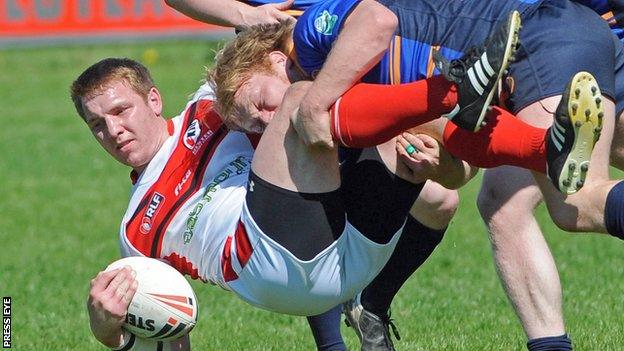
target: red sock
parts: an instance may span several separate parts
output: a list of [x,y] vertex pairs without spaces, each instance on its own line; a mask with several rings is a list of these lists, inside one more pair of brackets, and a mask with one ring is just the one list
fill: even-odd
[[543,173],[546,173],[546,129],[534,127],[520,120],[505,110],[494,107],[492,111],[486,116],[488,124],[475,133],[462,129],[451,123],[446,124],[443,137],[444,147],[454,156],[466,161],[471,165],[483,168],[490,168],[505,165],[517,166]]
[[335,140],[348,147],[368,147],[380,144],[398,135],[403,131],[438,118],[443,114],[451,111],[457,103],[457,97],[456,86],[441,76],[437,76],[423,80],[399,85],[357,84],[343,95],[330,110],[331,118],[331,132]]

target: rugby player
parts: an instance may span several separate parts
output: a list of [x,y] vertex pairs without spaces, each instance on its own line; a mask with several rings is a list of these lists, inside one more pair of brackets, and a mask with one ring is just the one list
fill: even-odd
[[[482,217],[488,228],[498,275],[529,340],[528,349],[556,350],[557,342],[564,351],[569,344],[557,336],[566,333],[562,305],[562,289],[554,260],[534,215],[534,210],[542,201],[543,195],[530,173],[511,166],[485,170],[482,188],[478,197],[477,204]],[[609,66],[611,60],[603,57],[612,53],[610,45],[601,45],[599,40],[608,40],[604,34],[594,36],[594,27],[601,25],[593,20],[587,27],[585,22],[577,19],[567,21],[565,17],[547,24],[553,31],[536,30],[534,37],[541,41],[544,50],[536,51],[528,58],[540,64],[535,81],[539,83],[550,79],[549,74],[557,73],[562,62],[574,69],[581,62],[592,62],[596,65]],[[622,21],[624,17],[622,1],[600,0],[578,0],[583,4],[591,8],[605,19],[620,42],[614,39],[616,72],[615,77],[616,98],[615,118],[609,113],[607,118],[616,123],[611,149],[611,165],[624,170],[624,124],[621,119],[623,82],[621,69],[624,56],[621,42],[623,38]],[[548,125],[552,119],[550,114],[557,102],[557,96],[544,100],[538,105],[516,106],[511,109],[522,119],[536,125]],[[601,232],[606,231],[621,238],[622,230],[617,224],[623,215],[612,205],[603,206],[610,209]],[[609,149],[606,138],[600,141],[606,145],[595,152],[603,153],[600,159],[593,158],[593,171],[602,169],[600,177],[606,179]],[[611,191],[608,202],[621,204],[621,184]],[[562,218],[557,224],[565,230],[583,230],[576,227],[574,222]],[[602,203],[596,206],[595,218],[586,220],[601,223]],[[590,33],[595,42],[582,49],[588,38],[581,33]],[[596,231],[596,227],[589,225],[584,230]],[[526,117],[535,114],[542,117],[538,118]],[[518,83],[518,77],[509,83]],[[598,33],[606,33],[601,27]],[[567,213],[573,213],[569,207]]]
[[[310,15],[307,25],[309,28],[304,28],[299,34],[295,29],[294,38],[294,54],[288,51],[282,52],[294,62],[297,62],[297,67],[302,68],[308,75],[312,75],[316,70],[320,69],[320,65],[324,62],[324,58],[329,51],[330,46],[333,52],[328,57],[340,58],[340,60],[334,59],[333,63],[337,63],[339,68],[334,70],[334,74],[327,74],[321,84],[318,79],[314,82],[318,88],[316,94],[309,93],[312,98],[324,95],[331,95],[324,103],[310,103],[323,116],[317,119],[322,124],[327,124],[330,119],[327,115],[327,112],[323,112],[323,109],[328,107],[335,102],[340,93],[340,89],[338,89],[338,93],[334,92],[330,94],[328,91],[331,91],[332,84],[331,80],[338,76],[344,72],[353,73],[355,70],[355,79],[346,79],[340,83],[343,84],[342,89],[348,88],[351,84],[362,76],[366,70],[362,70],[358,71],[350,67],[346,70],[344,64],[340,67],[339,62],[348,62],[351,64],[362,61],[369,62],[364,58],[358,57],[354,60],[348,60],[349,54],[353,55],[356,51],[359,56],[363,56],[361,50],[357,51],[352,47],[346,51],[345,56],[341,56],[335,53],[336,48],[342,46],[338,44],[348,45],[350,43],[359,43],[355,47],[362,47],[363,43],[371,43],[372,39],[357,41],[352,41],[344,40],[341,42],[339,37],[332,46],[332,41],[336,39],[337,31],[332,31],[327,35],[323,36],[322,30],[314,27],[315,23],[323,23],[323,17],[328,18],[330,25],[333,21],[334,25],[333,28],[342,29],[344,33],[350,22],[344,22],[344,18],[331,11],[335,9],[329,9],[326,16],[321,10],[316,11],[316,15]],[[588,227],[592,230],[599,231],[607,231],[603,218],[603,212],[599,209],[604,208],[611,209],[611,218],[617,218],[620,216],[618,207],[619,197],[617,189],[613,190],[616,183],[608,181],[607,178],[596,176],[596,180],[592,182],[592,191],[587,192],[591,201],[587,201],[587,198],[582,199],[571,196],[564,199],[560,196],[553,195],[557,201],[560,201],[559,205],[551,209],[556,214],[553,216],[560,220],[562,216],[569,220],[571,216],[577,214],[566,211],[570,205],[580,209],[580,212],[587,217],[591,217],[591,220],[586,220],[583,218],[577,223],[573,223],[576,227],[571,229],[585,231]],[[555,93],[558,88],[560,93],[566,85],[565,82],[558,84],[562,79],[569,80],[573,73],[566,74],[559,70],[564,69],[574,73],[573,69],[586,68],[594,72],[599,77],[598,80],[605,83],[608,97],[614,98],[615,94],[614,88],[612,83],[613,69],[613,58],[608,55],[605,59],[606,65],[599,67],[595,67],[594,61],[588,62],[581,60],[576,61],[572,68],[565,68],[566,64],[557,63],[559,71],[556,79],[551,79],[547,81],[542,90],[518,85],[519,84],[516,80],[516,94],[511,94],[510,98],[507,100],[509,104],[515,104],[515,106],[521,106],[531,102],[531,99],[538,99],[542,98],[541,94]],[[612,45],[610,36],[605,36],[605,32],[602,23],[596,22],[596,16],[588,13],[575,5],[569,5],[565,2],[561,4],[548,2],[540,3],[507,3],[508,6],[517,7],[522,7],[524,15],[534,24],[529,26],[534,28],[538,27],[536,18],[538,18],[543,14],[548,12],[548,6],[563,7],[562,11],[565,15],[577,18],[587,18],[587,22],[592,25],[596,26],[597,30],[602,36],[597,41],[586,43],[580,51],[584,52],[589,51],[593,52],[604,50],[605,46],[608,50],[609,45]],[[402,45],[400,50],[396,50],[393,52],[403,54],[407,51],[405,47],[410,48],[416,47],[426,53],[428,45],[426,40],[430,40],[434,43],[444,44],[443,39],[454,41],[456,39],[455,34],[461,39],[470,40],[465,38],[466,32],[474,36],[475,40],[478,40],[478,35],[474,35],[473,31],[465,31],[461,33],[455,33],[451,35],[442,30],[436,35],[447,35],[443,38],[435,38],[436,33],[427,30],[428,28],[421,28],[416,35],[421,35],[426,38],[417,38],[424,41],[426,45],[422,45],[416,40],[409,41],[409,38],[414,39],[414,33],[409,33],[410,28],[403,28],[398,32],[408,38],[400,39],[398,41]],[[477,33],[481,30],[487,32],[487,24],[491,26],[491,22],[497,19],[503,11],[495,6],[506,6],[497,2],[477,4],[473,2],[462,2],[461,7],[465,5],[463,11],[475,11],[481,13],[487,13],[492,15],[491,21],[483,25],[484,29],[478,26]],[[409,22],[410,16],[406,13],[411,10],[412,14],[419,13],[418,9],[413,8],[416,4],[411,3],[409,4],[399,4],[392,10],[397,12],[396,8],[402,7],[406,12],[399,16],[399,26],[402,20],[409,23],[405,26],[416,25],[412,22]],[[523,67],[526,67],[527,59],[519,59],[517,64],[512,66],[512,74],[515,68],[516,75],[525,74],[533,74],[528,70],[522,71]],[[320,137],[316,134],[311,141],[321,140],[327,144],[331,144],[332,133],[328,132],[328,128],[320,128],[317,130],[324,130]],[[605,127],[602,134],[603,136],[607,135],[607,142],[603,142],[600,147],[604,152],[605,144],[610,144],[610,135],[613,125],[612,121],[607,119]],[[441,9],[448,11],[458,11],[449,16],[442,18],[450,18],[459,21],[471,21],[460,14],[465,13],[451,6],[447,9]],[[567,188],[566,192],[571,192],[568,190],[575,190],[583,182],[565,182],[565,178],[561,183],[555,185],[560,188]],[[600,102],[596,101],[596,105],[602,104],[606,111],[605,115],[612,114],[613,102],[609,100],[601,100]],[[401,61],[398,59],[391,60],[384,56],[385,62],[382,59],[382,69],[378,71],[372,71],[376,74],[387,72],[391,70],[383,70],[384,64],[387,69],[389,62],[395,63]],[[426,75],[425,70],[421,68],[427,65],[416,65],[412,68],[408,65],[399,66],[405,70],[401,72],[420,69],[420,75]],[[413,21],[417,23],[427,27],[427,20],[431,20],[429,13],[425,9],[420,14],[424,17],[422,21]],[[614,221],[612,228],[607,229],[611,234],[618,235],[619,230],[621,233],[621,228],[617,228]],[[569,340],[566,335],[562,333],[561,335],[554,335],[555,342],[559,342],[562,338],[567,343]],[[454,51],[461,51],[461,48],[454,47],[447,47],[447,55],[451,56]],[[345,1],[337,5],[334,3],[335,7],[343,6],[351,10],[353,6],[352,2],[345,5]],[[564,103],[558,106],[561,106],[560,112],[568,108],[573,109],[573,106],[569,106]],[[436,8],[435,5],[428,4],[422,5],[422,1],[418,3],[429,9]],[[322,72],[329,66],[327,61],[318,75],[318,77],[322,77]],[[305,111],[311,109],[304,107],[299,109],[299,114],[301,117],[301,111]],[[460,41],[454,45],[468,45],[471,44]],[[300,127],[300,132],[304,135],[309,132]],[[600,50],[596,48],[592,49],[592,44],[597,44],[600,48]],[[357,35],[361,35],[362,31],[351,31]],[[349,16],[353,17],[357,10],[353,10]],[[297,36],[302,33],[306,33],[305,29],[311,34],[302,34],[301,38]],[[538,338],[534,338],[529,333],[527,333],[532,341]],[[485,10],[481,6],[494,6]],[[408,58],[402,62],[414,62]],[[457,30],[459,31],[464,27],[456,26]],[[605,72],[604,67],[611,70],[611,72]],[[475,8],[468,10],[466,7],[472,6]],[[453,148],[453,145],[445,145],[445,147]],[[318,8],[322,9],[319,5],[312,8],[314,9]],[[471,145],[468,143],[464,143],[464,147]],[[404,73],[409,76],[409,74],[415,74],[412,72]],[[596,123],[595,126],[599,127],[601,123]],[[463,150],[473,150],[468,147]],[[606,50],[612,55],[613,51]],[[444,22],[444,19],[440,19],[439,22]],[[557,178],[555,174],[551,179]],[[528,37],[532,38],[529,31]],[[403,29],[408,31],[401,33]],[[311,53],[311,59],[307,56]],[[530,42],[535,39],[529,39],[529,44]],[[605,205],[605,198],[607,198],[607,202]],[[556,115],[561,116],[562,112]],[[306,19],[306,14],[302,17]],[[527,78],[527,82],[532,80]],[[521,94],[517,91],[519,90],[523,93]],[[328,10],[326,7],[323,11]],[[386,78],[391,75],[387,74]],[[334,132],[333,137],[337,134]],[[328,4],[324,2],[322,5]],[[296,61],[292,59],[296,57]],[[336,14],[336,19],[333,18]],[[369,79],[369,76],[364,77]],[[552,111],[556,110],[553,107]],[[598,132],[598,129],[593,132]],[[397,44],[396,41],[392,43]],[[528,344],[535,344],[531,342]],[[344,27],[341,25],[344,23]],[[573,61],[572,59],[567,61]],[[392,6],[393,1],[390,6]],[[602,191],[597,191],[599,189]],[[444,23],[439,24],[443,25]]]
[[[103,149],[121,163],[130,167],[133,184],[129,205],[120,227],[120,247],[123,256],[147,256],[165,260],[182,273],[231,291],[250,304],[276,312],[305,315],[322,313],[352,296],[374,278],[393,251],[410,208],[422,185],[409,182],[413,174],[397,161],[394,142],[382,147],[357,150],[346,158],[339,174],[337,150],[309,148],[301,142],[290,126],[288,114],[277,114],[258,144],[258,137],[227,129],[212,108],[212,94],[208,86],[202,87],[179,116],[167,121],[162,117],[162,99],[146,68],[130,59],[105,59],[86,69],[71,86],[71,95],[77,111]],[[116,349],[131,349],[136,339],[121,329],[127,307],[137,287],[130,269],[100,272],[91,285],[88,307],[92,332],[104,345]],[[176,346],[188,347],[188,340],[182,340]],[[341,174],[347,180],[339,190]],[[362,193],[362,186],[370,187]]]

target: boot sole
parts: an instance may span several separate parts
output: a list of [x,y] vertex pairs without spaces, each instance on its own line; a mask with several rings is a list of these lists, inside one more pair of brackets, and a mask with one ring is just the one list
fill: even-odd
[[595,78],[589,72],[579,72],[572,78],[567,105],[567,110],[574,133],[575,139],[558,178],[559,190],[565,194],[574,194],[583,186],[589,169],[592,151],[602,128],[602,119],[604,115],[604,110],[602,102],[603,98]]

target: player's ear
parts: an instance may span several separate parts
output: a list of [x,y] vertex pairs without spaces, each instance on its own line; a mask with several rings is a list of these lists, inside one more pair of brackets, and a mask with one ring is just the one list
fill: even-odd
[[285,67],[288,60],[288,58],[283,52],[279,51],[273,51],[269,53],[269,59],[272,65],[279,65]]
[[162,103],[162,99],[159,91],[156,87],[152,87],[148,93],[147,98],[147,103],[157,116],[161,116],[162,114],[163,107]]

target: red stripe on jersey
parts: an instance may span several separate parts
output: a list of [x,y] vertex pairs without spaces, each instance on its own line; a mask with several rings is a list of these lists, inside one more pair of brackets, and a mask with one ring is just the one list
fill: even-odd
[[[239,221],[234,237],[236,240],[236,255],[241,268],[245,266],[253,252],[253,248],[250,242],[245,228],[243,223]],[[234,270],[232,264],[231,248],[232,244],[232,238],[230,235],[226,241],[222,255],[221,262],[223,276],[226,282],[234,280],[238,278],[238,276]]]
[[161,254],[163,236],[169,223],[182,205],[201,187],[203,174],[218,145],[227,133],[218,115],[215,118],[211,100],[200,100],[191,105],[186,113],[182,125],[178,142],[173,152],[158,179],[145,194],[138,207],[126,226],[126,236],[133,246],[143,254],[149,257],[159,258]]
[[[208,141],[203,153],[200,153],[197,168],[193,175],[193,179],[189,182],[191,184],[187,187],[181,187],[180,193],[182,193],[177,201],[171,210],[166,213],[161,223],[158,227],[153,242],[152,240],[151,255],[154,257],[160,257],[162,248],[162,240],[167,227],[173,219],[178,210],[188,199],[192,195],[198,191],[201,186],[203,175],[218,146],[227,134],[227,131],[223,125],[214,133],[210,141]],[[174,161],[171,167],[179,167]],[[175,168],[176,172],[179,169],[184,170],[184,168]],[[186,189],[183,193],[182,192],[185,188]],[[181,177],[177,179],[183,179]],[[175,193],[175,188],[173,192]]]
[[236,254],[241,267],[244,267],[253,253],[253,248],[249,240],[248,235],[245,228],[243,222],[239,221],[235,234],[236,244]]
[[199,277],[198,269],[193,266],[192,262],[187,261],[186,257],[180,256],[175,253],[165,256],[164,259],[173,267],[181,273],[189,276],[193,279],[198,279]]
[[231,261],[231,251],[232,237],[228,236],[225,243],[222,255],[221,262],[223,277],[226,282],[234,280],[238,278],[238,276],[235,272],[232,266]]

